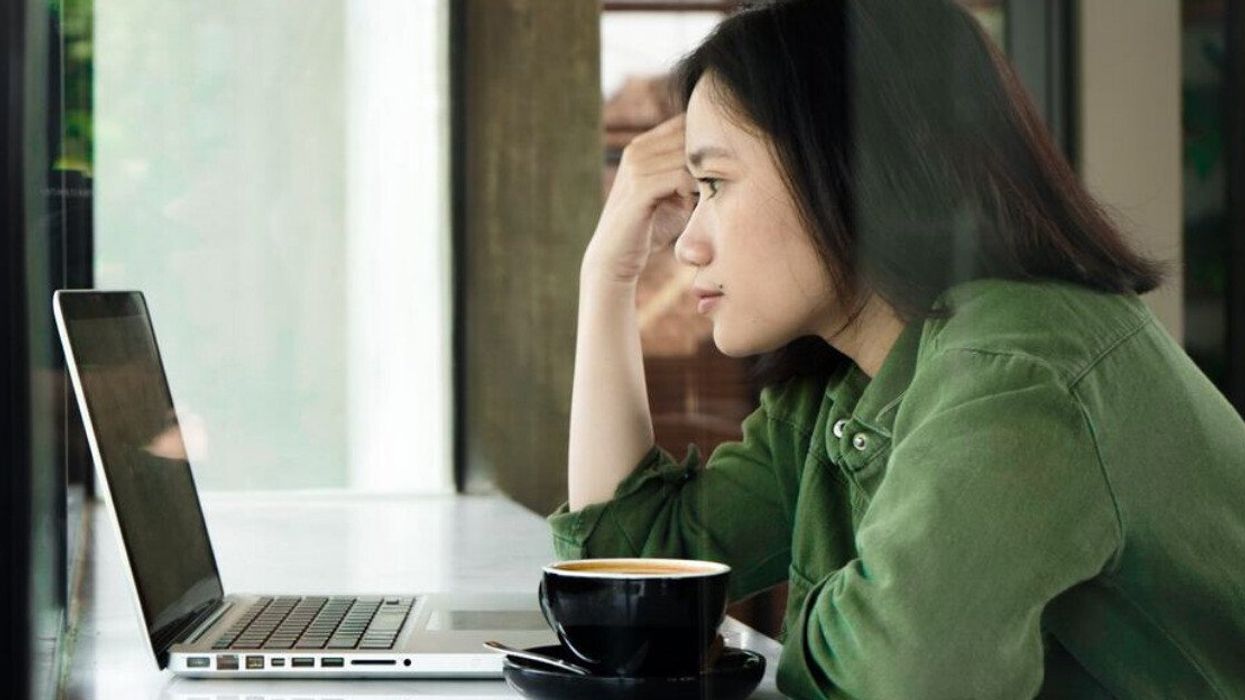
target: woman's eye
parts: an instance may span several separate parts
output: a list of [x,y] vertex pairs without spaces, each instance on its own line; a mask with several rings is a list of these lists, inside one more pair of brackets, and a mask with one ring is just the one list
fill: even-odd
[[[701,183],[708,188],[708,195],[703,198],[707,199],[712,197],[717,194],[720,180],[719,178],[696,178],[697,182]],[[698,198],[702,196],[698,189],[697,196]]]

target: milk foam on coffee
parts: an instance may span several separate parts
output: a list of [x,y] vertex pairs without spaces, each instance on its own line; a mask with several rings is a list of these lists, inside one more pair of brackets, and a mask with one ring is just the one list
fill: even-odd
[[570,575],[610,575],[628,577],[636,576],[641,577],[655,576],[660,577],[690,577],[720,574],[730,570],[729,566],[722,563],[694,560],[630,558],[625,559],[598,559],[563,562],[545,567],[545,571],[555,574]]

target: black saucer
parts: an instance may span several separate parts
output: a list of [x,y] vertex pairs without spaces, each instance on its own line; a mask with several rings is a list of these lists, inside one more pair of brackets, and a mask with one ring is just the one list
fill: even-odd
[[[701,700],[711,698],[715,700],[734,700],[746,698],[760,684],[766,665],[765,657],[751,651],[728,646],[724,648],[713,668],[708,672],[698,676],[672,677],[645,677],[583,676],[517,657],[506,656],[503,661],[503,675],[509,686],[525,697],[547,700],[581,700],[586,697],[595,700],[614,700],[642,698],[646,700]],[[527,650],[574,662],[579,662],[560,645],[533,647]]]

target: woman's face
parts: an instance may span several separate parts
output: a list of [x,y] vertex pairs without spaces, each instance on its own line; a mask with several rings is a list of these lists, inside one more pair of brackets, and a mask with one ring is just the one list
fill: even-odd
[[686,166],[698,181],[699,200],[674,248],[679,262],[697,268],[693,284],[695,294],[721,291],[721,296],[701,302],[700,309],[712,320],[715,345],[727,356],[740,357],[774,350],[803,335],[817,335],[828,339],[835,313],[830,279],[799,218],[793,197],[787,189],[765,139],[734,124],[726,112],[717,105],[713,76],[707,75],[697,83],[687,106],[685,141]]

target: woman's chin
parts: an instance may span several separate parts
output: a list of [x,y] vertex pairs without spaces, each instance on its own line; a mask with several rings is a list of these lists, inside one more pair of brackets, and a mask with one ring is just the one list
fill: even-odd
[[713,330],[713,339],[716,347],[723,355],[733,358],[746,358],[767,352],[769,348],[765,347],[752,338],[742,338],[735,336],[715,323]]

